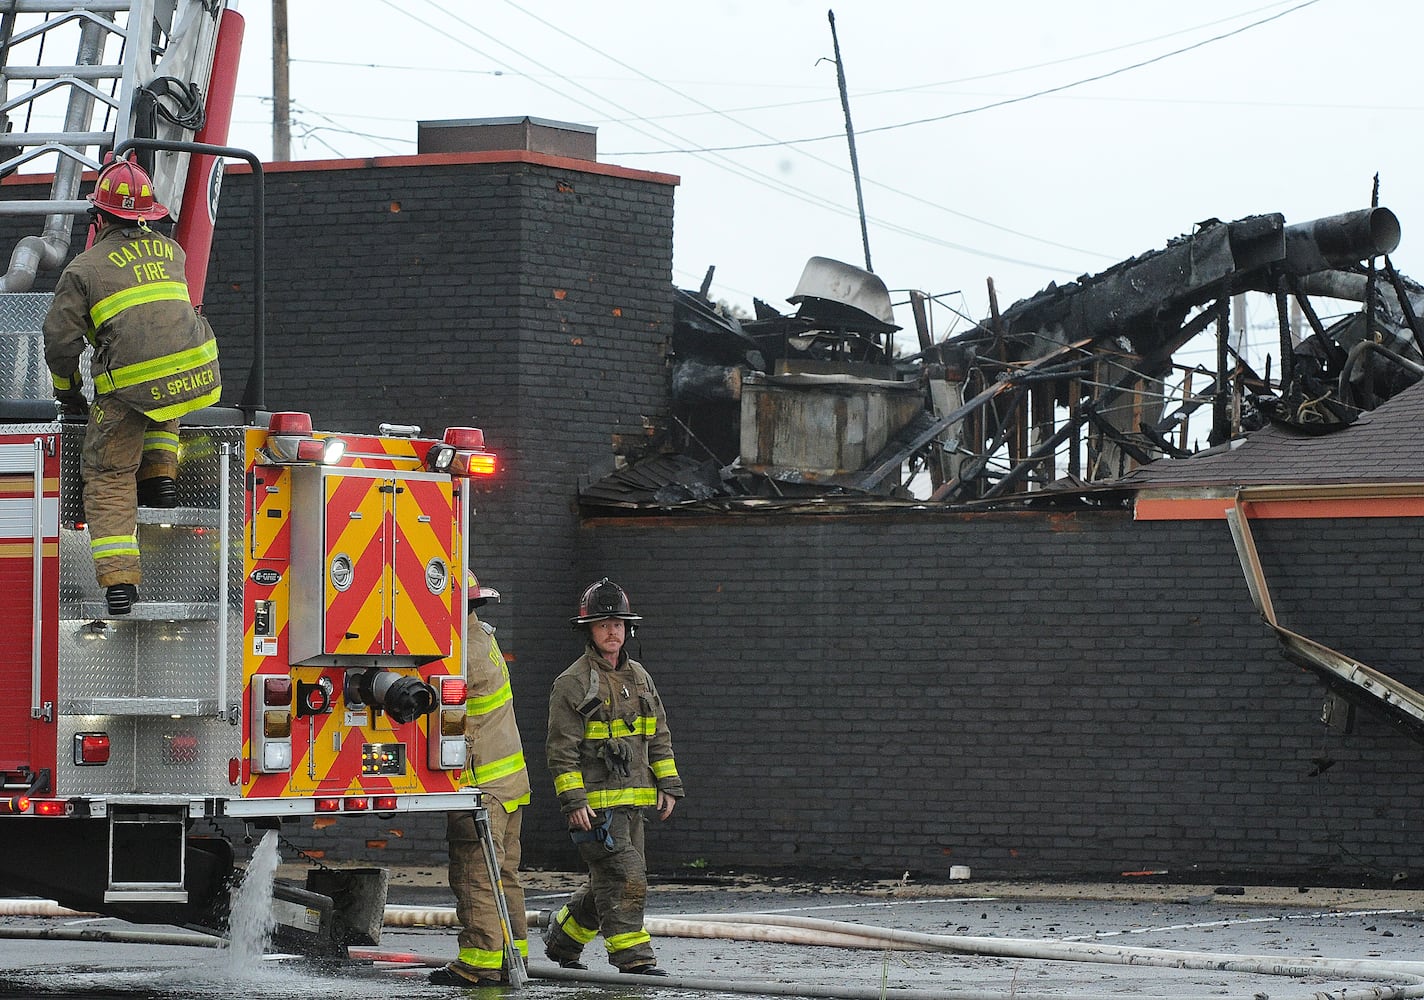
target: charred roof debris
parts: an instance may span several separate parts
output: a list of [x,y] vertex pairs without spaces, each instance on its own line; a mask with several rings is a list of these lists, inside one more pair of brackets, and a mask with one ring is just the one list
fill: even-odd
[[[1165,246],[999,309],[989,281],[991,315],[936,343],[929,322],[935,299],[923,292],[909,292],[912,333],[896,325],[890,294],[878,275],[826,257],[810,258],[785,314],[757,299],[754,318],[737,319],[708,301],[710,279],[697,291],[675,289],[674,330],[670,346],[672,426],[655,447],[628,451],[611,474],[581,483],[580,500],[587,511],[614,512],[901,505],[974,508],[1047,502],[1119,506],[1127,494],[1125,476],[1160,459],[1189,459],[1271,424],[1305,436],[1341,429],[1420,379],[1424,366],[1420,325],[1424,288],[1397,272],[1388,255],[1399,245],[1400,223],[1387,208],[1374,207],[1288,226],[1280,213],[1200,222]],[[1273,300],[1280,340],[1259,372],[1238,350],[1246,294]],[[1198,337],[1214,343],[1215,365],[1187,364],[1177,357]]]

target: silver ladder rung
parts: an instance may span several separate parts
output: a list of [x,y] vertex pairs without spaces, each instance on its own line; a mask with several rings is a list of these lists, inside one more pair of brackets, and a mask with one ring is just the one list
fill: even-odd
[[137,524],[166,525],[188,527],[209,527],[216,528],[221,526],[221,515],[217,509],[202,507],[186,507],[164,508],[139,507],[137,511]]
[[28,200],[26,201],[0,201],[0,216],[39,215],[59,214],[84,215],[92,205],[87,200],[59,201]]
[[122,76],[123,67],[110,64],[96,64],[92,65],[76,65],[7,67],[1,75],[8,80],[36,80],[67,79],[90,80],[116,79]]
[[165,602],[145,601],[140,592],[140,597],[127,615],[117,616],[110,615],[105,600],[80,602],[78,617],[85,620],[98,621],[215,621],[219,615],[218,603],[192,602]]
[[127,11],[132,8],[132,0],[75,0],[0,0],[0,13],[67,13],[76,9],[78,2],[82,2],[83,8],[91,12],[112,13]]
[[206,717],[216,715],[219,706],[214,699],[187,698],[99,697],[62,700],[59,704],[59,715],[64,716],[176,717]]
[[132,888],[107,888],[104,895],[104,902],[161,902],[184,903],[188,902],[188,893],[184,889],[158,888],[145,888],[139,884]]
[[45,144],[63,145],[68,147],[83,146],[97,146],[110,144],[113,140],[113,133],[102,131],[74,132],[43,132],[32,131],[21,133],[0,133],[0,148],[23,148]]

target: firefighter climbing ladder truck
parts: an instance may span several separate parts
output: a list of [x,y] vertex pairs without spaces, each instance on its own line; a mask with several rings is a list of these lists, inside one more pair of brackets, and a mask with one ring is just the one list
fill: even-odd
[[[255,291],[254,365],[240,409],[213,407],[183,418],[178,507],[139,510],[138,536],[144,575],[133,613],[112,619],[93,575],[78,466],[85,426],[59,420],[43,355],[41,327],[50,296],[29,290],[40,271],[56,271],[67,260],[84,171],[96,169],[103,146],[153,152],[159,200],[181,208],[175,235],[188,251],[190,293],[200,299],[221,163],[225,102],[230,103],[242,23],[218,0],[0,0],[0,112],[7,117],[0,177],[43,155],[56,160],[47,200],[0,199],[0,215],[44,217],[44,234],[20,240],[0,293],[0,622],[7,636],[0,660],[0,886],[127,919],[221,929],[235,860],[224,821],[243,828],[330,817],[481,808],[479,793],[461,780],[464,769],[466,556],[473,484],[496,467],[477,428],[448,428],[439,440],[421,438],[417,427],[384,425],[372,434],[315,432],[305,412],[265,413],[261,390],[262,293]],[[307,889],[289,888],[286,925],[313,951],[378,940],[385,873],[320,870],[309,877]],[[168,107],[159,127],[134,131],[143,104],[174,105],[173,93],[204,95],[207,123]],[[57,131],[39,132],[37,103],[66,89]],[[71,66],[41,65],[66,32],[79,54]],[[256,250],[261,255],[260,164],[254,163]],[[27,47],[40,54],[34,66],[17,62]],[[35,84],[18,97],[10,92],[25,79]],[[333,896],[349,904],[333,917]],[[173,71],[179,84],[155,84]]]

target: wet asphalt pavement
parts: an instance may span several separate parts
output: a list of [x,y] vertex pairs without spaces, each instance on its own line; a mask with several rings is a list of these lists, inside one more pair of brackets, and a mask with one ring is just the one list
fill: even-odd
[[[596,940],[585,955],[591,973],[575,982],[543,959],[536,931],[531,931],[531,981],[519,994],[529,1000],[599,1000],[647,996],[1038,997],[1306,998],[1423,995],[1424,957],[1424,892],[1339,889],[1274,889],[1168,885],[955,883],[942,886],[883,884],[843,887],[741,881],[707,885],[655,885],[647,914],[660,961],[673,978],[650,984],[612,973]],[[453,926],[390,926],[383,931],[378,960],[323,964],[298,958],[233,961],[229,951],[185,945],[15,938],[14,934],[169,931],[100,918],[0,916],[0,995],[57,998],[309,998],[352,1000],[461,996],[462,992],[425,983],[428,967],[454,955]],[[437,873],[394,873],[390,897],[393,912],[439,922],[452,902]],[[920,950],[891,950],[879,941],[844,947],[782,941],[673,936],[709,927],[719,935],[807,935],[814,943],[847,926],[902,932]],[[535,874],[529,879],[528,910],[553,911],[576,882],[575,875]],[[798,922],[819,920],[808,929],[767,925],[768,919]],[[757,916],[753,924],[727,924],[726,915]]]

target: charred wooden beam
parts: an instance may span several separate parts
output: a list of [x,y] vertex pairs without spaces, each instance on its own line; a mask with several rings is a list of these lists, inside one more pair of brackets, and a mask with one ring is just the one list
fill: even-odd
[[[915,436],[907,445],[894,455],[868,469],[855,484],[857,489],[871,491],[894,471],[911,455],[917,452],[946,429],[966,416],[979,410],[998,395],[1016,384],[1015,374],[1010,373],[977,394],[965,403],[933,422],[928,429]],[[1024,367],[1021,372],[1030,373],[1041,365],[1046,365],[1070,356],[1085,347],[1089,341],[1081,340],[1061,347]]]
[[1415,339],[1416,347],[1424,352],[1424,338],[1421,334],[1420,324],[1414,310],[1413,305],[1403,280],[1394,267],[1391,258],[1386,255],[1383,263],[1386,274],[1394,290],[1406,323]]
[[1229,381],[1222,376],[1227,367],[1227,355],[1229,331],[1229,298],[1224,295],[1218,301],[1216,310],[1217,332],[1217,365],[1218,377],[1213,406],[1213,420],[1208,439],[1210,445],[1214,446],[1230,439],[1230,418],[1228,409],[1229,397]]

